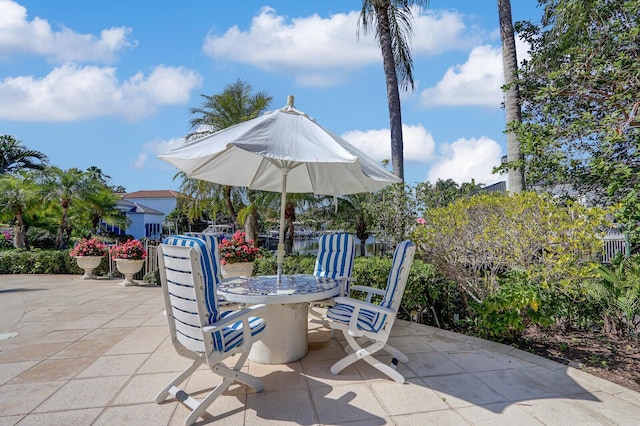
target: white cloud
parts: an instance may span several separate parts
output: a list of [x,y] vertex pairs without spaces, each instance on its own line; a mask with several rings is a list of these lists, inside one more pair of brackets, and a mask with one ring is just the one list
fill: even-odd
[[502,57],[500,48],[484,45],[473,48],[467,60],[464,64],[449,68],[441,80],[433,87],[425,89],[420,95],[420,101],[423,106],[437,106],[441,105],[450,106],[470,105],[499,107],[503,97],[500,89],[504,81],[502,70]]
[[449,10],[435,10],[425,9],[420,15],[416,17],[412,26],[413,34],[411,48],[414,56],[422,54],[430,56],[448,51],[462,49],[467,49],[471,47],[487,36],[478,29],[474,28],[468,28],[463,19],[465,15]]
[[144,117],[154,114],[158,106],[181,104],[188,102],[190,91],[201,84],[202,78],[197,72],[180,67],[157,66],[147,75],[140,73],[121,83],[117,80],[115,68],[108,67],[80,66],[73,64],[66,64],[55,68],[45,77],[38,79],[32,76],[8,77],[0,82],[0,118],[24,121],[48,121],[52,122],[67,121],[100,116],[119,116],[130,121],[136,121]]
[[[354,69],[381,62],[381,53],[372,33],[364,34],[361,27],[359,38],[357,34],[359,11],[335,14],[323,18],[317,15],[289,19],[276,13],[273,8],[265,7],[253,19],[248,30],[244,31],[237,26],[230,27],[222,36],[210,32],[204,41],[203,52],[212,57],[249,64],[270,72],[293,73],[298,84],[325,87],[343,82]],[[413,21],[414,34],[412,46],[414,57],[420,55],[433,55],[448,50],[467,47],[476,37],[465,33],[475,33],[464,27],[461,15],[451,12],[434,12],[426,10]]]
[[158,154],[162,154],[181,146],[185,144],[185,139],[181,137],[164,140],[155,140],[149,141],[144,144],[141,152],[137,156],[132,166],[133,169],[138,170],[145,168],[146,165],[149,158],[149,154],[153,154],[151,158],[154,158],[153,164],[166,169],[175,169],[175,167],[167,162],[157,159]]
[[478,183],[488,185],[505,179],[497,174],[492,174],[492,169],[500,164],[502,153],[500,145],[495,141],[485,137],[467,139],[459,139],[452,143],[439,145],[439,152],[428,173],[426,180],[433,183],[440,179],[452,179],[458,183],[469,182],[473,179]]
[[[504,83],[504,76],[501,46],[482,45],[474,47],[471,51],[466,62],[461,65],[457,65],[448,69],[442,78],[434,87],[428,88],[420,93],[420,104],[428,107],[439,106],[459,106],[470,105],[490,107],[500,107],[503,100],[503,93],[501,88]],[[529,58],[528,45],[521,38],[516,38],[516,50],[519,61]]]
[[58,63],[70,61],[77,62],[91,62],[110,63],[116,60],[116,54],[127,48],[135,46],[136,42],[128,39],[132,29],[123,27],[114,27],[102,30],[99,36],[91,34],[82,34],[65,27],[55,31],[46,20],[37,17],[32,20],[27,20],[27,11],[25,7],[11,0],[0,0],[0,57],[24,53],[44,56]]
[[[389,129],[361,131],[357,130],[347,132],[342,135],[343,138],[374,159],[379,161],[386,160],[391,160],[391,156],[390,133]],[[403,134],[404,162],[427,162],[431,160],[433,156],[435,145],[432,135],[421,125],[411,126],[403,124]]]

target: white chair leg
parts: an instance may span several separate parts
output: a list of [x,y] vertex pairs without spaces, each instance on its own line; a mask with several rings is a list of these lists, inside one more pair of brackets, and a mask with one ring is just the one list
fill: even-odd
[[222,382],[211,392],[203,399],[199,401],[199,402],[190,397],[192,401],[196,402],[195,406],[186,403],[193,410],[185,420],[185,426],[190,426],[196,422],[198,418],[202,415],[213,401],[225,391],[233,382],[233,380],[228,378],[224,378]]
[[386,343],[383,349],[383,350],[391,355],[398,360],[403,363],[407,363],[408,361],[408,357],[403,353],[394,347]]
[[187,396],[189,395],[177,388],[177,384],[178,385],[186,380],[204,361],[204,356],[201,356],[195,360],[191,366],[186,369],[176,377],[159,393],[155,400],[157,404],[163,401],[167,398],[169,394],[173,395],[179,400],[185,399],[182,395],[177,394],[181,392]]
[[382,342],[375,342],[365,348],[362,348],[353,337],[346,333],[345,336],[350,348],[354,351],[331,366],[330,370],[332,374],[336,375],[345,368],[360,359],[371,356],[374,353],[382,349],[384,345]]

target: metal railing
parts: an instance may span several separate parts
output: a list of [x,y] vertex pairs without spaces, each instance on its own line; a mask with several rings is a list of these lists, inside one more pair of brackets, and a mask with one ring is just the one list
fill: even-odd
[[[149,242],[144,242],[147,255],[144,266],[138,273],[134,275],[134,280],[141,280],[149,273],[153,272],[158,269],[157,249],[157,245]],[[112,276],[123,276],[117,269],[115,259],[112,258],[109,251],[108,257],[109,271]],[[115,245],[109,245],[108,247],[109,249]]]
[[612,259],[621,254],[627,258],[630,254],[630,246],[627,234],[622,233],[616,229],[611,229],[607,233],[603,238],[603,251],[601,259],[602,263],[611,263]]

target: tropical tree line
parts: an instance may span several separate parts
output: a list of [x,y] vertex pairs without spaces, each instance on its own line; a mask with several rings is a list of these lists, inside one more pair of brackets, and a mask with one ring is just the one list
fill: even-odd
[[97,167],[91,167],[84,171],[74,168],[66,170],[48,164],[48,157],[41,152],[29,149],[13,136],[4,134],[0,139],[0,222],[12,224],[12,243],[15,248],[24,248],[28,246],[27,229],[31,227],[44,229],[55,235],[54,246],[58,249],[66,249],[72,236],[85,237],[98,233],[100,223],[104,222],[122,227],[126,225],[126,219],[115,206],[119,198],[114,189],[122,189],[109,186],[110,177],[106,175]]

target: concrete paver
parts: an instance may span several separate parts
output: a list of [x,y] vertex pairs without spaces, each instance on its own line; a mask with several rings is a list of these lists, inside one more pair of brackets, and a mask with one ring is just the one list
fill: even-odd
[[[263,379],[265,389],[260,394],[245,386],[233,385],[211,405],[199,424],[252,425],[257,424],[442,425],[584,425],[588,424],[635,425],[640,417],[640,397],[638,393],[580,371],[504,345],[404,321],[397,321],[390,343],[406,352],[410,361],[398,368],[408,381],[400,386],[367,364],[359,361],[334,377],[328,369],[342,354],[343,339],[332,339],[328,330],[310,323],[309,353],[300,361],[284,365],[267,366],[248,361],[243,370]],[[0,425],[61,424],[90,425],[132,424],[182,425],[189,410],[174,399],[156,405],[154,399],[159,390],[190,362],[176,354],[169,341],[159,286],[120,287],[115,279],[82,280],[72,275],[1,275],[0,284]],[[186,389],[200,398],[220,381],[204,366],[187,381]]]

